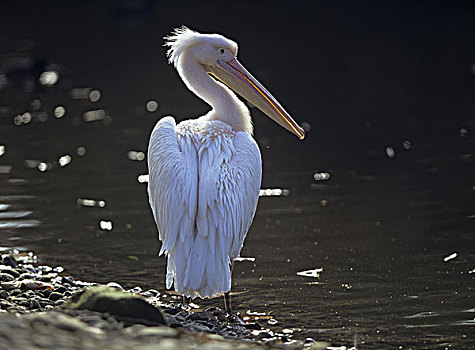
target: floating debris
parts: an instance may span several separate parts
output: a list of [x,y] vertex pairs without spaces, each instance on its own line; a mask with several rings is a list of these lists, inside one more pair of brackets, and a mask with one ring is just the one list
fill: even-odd
[[299,272],[297,272],[297,275],[301,276],[308,277],[318,278],[323,271],[323,268],[314,268],[316,269],[307,270]]
[[444,258],[444,262],[447,262],[456,258],[459,255],[455,252],[451,254]]
[[106,231],[110,231],[114,228],[113,227],[112,221],[101,220],[99,223],[99,227],[103,230]]

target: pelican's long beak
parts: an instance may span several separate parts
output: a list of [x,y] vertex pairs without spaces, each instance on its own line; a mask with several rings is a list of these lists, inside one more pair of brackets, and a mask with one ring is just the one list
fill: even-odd
[[205,66],[209,73],[213,75],[227,86],[254,105],[264,113],[280,125],[293,133],[302,140],[305,136],[305,132],[292,118],[272,95],[238,62],[236,57],[229,61],[218,60],[219,67]]

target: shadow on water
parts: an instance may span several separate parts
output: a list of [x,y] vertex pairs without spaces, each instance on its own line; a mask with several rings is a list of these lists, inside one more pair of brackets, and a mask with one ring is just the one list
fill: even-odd
[[[264,160],[263,190],[256,217],[241,254],[246,258],[236,264],[233,283],[237,310],[271,314],[272,318],[260,321],[287,327],[286,332],[348,346],[355,344],[368,348],[421,347],[469,347],[473,345],[474,307],[472,299],[475,272],[474,231],[475,210],[474,111],[475,76],[466,57],[455,50],[452,55],[441,55],[448,48],[464,48],[475,33],[474,25],[463,27],[468,38],[462,39],[457,28],[447,29],[441,46],[434,46],[434,37],[412,19],[393,33],[390,25],[364,29],[374,18],[369,14],[349,14],[347,10],[322,3],[326,15],[350,20],[326,37],[317,38],[318,46],[328,50],[319,57],[310,51],[325,87],[291,89],[271,74],[289,57],[284,55],[268,69],[255,64],[255,74],[267,80],[293,108],[297,120],[304,122],[309,137],[303,144],[253,111],[257,137]],[[156,257],[159,247],[147,197],[145,155],[149,133],[157,119],[171,111],[179,116],[194,115],[206,109],[190,97],[162,58],[158,63],[151,59],[164,55],[160,47],[146,47],[151,57],[138,58],[136,53],[111,46],[108,54],[101,48],[109,41],[97,36],[88,46],[106,55],[122,55],[133,62],[136,70],[142,62],[145,72],[128,72],[121,57],[107,69],[99,56],[96,69],[84,71],[88,58],[70,57],[66,51],[52,48],[46,37],[52,33],[41,27],[36,38],[3,43],[0,73],[0,246],[29,248],[48,264],[64,266],[69,273],[83,280],[106,282],[113,280],[125,286],[164,289],[165,259]],[[157,42],[157,33],[163,34],[175,25],[171,19],[160,24],[151,21],[161,13],[150,10],[150,17],[100,7],[90,20],[102,17],[112,43],[121,41],[137,50],[136,35]],[[274,11],[287,12],[287,21],[299,21],[308,31],[334,27],[327,18],[313,25],[304,21],[304,13],[280,4]],[[35,43],[65,59],[62,66],[40,58],[31,50]],[[249,54],[249,62],[263,61],[252,54],[260,46],[243,31],[242,55]],[[449,9],[447,20],[474,18],[473,9]],[[445,19],[444,8],[434,7],[431,25]],[[288,82],[304,79],[298,68],[281,80]],[[70,64],[95,83],[81,81]],[[123,84],[129,81],[144,88],[136,90]],[[239,40],[239,30],[223,25]],[[222,302],[213,300],[200,302],[203,306]],[[380,53],[383,63],[373,58],[372,53]],[[427,72],[437,67],[438,79]],[[344,61],[349,49],[354,61]],[[398,74],[409,79],[406,84],[397,79]],[[379,77],[388,65],[393,71]],[[146,74],[156,76],[152,85]],[[318,107],[308,103],[319,99]],[[114,81],[112,73],[122,73]]]

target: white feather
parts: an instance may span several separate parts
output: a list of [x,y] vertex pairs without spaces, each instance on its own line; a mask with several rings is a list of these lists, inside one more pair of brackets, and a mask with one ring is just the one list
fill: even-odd
[[165,117],[157,123],[151,137],[148,156],[149,166],[149,186],[150,202],[157,224],[162,245],[161,252],[165,252],[168,256],[167,287],[174,283],[176,290],[185,295],[191,296],[210,297],[228,291],[232,285],[228,262],[238,256],[256,209],[261,179],[261,157],[257,145],[250,135],[244,132],[235,132],[227,125],[218,121],[186,121],[175,127],[175,121],[170,117]]

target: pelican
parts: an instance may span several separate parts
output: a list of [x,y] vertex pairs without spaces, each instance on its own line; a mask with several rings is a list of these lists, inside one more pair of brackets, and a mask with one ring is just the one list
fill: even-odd
[[260,150],[252,136],[253,128],[249,110],[233,91],[251,103],[276,122],[303,140],[305,132],[291,117],[278,102],[237,60],[238,44],[218,34],[201,34],[182,25],[164,38],[170,65],[174,65],[186,86],[195,94],[213,108],[208,113],[196,119],[185,120],[177,125],[173,117],[167,116],[158,121],[151,134],[148,149],[149,182],[148,187],[149,201],[158,230],[159,239],[162,243],[159,255],[165,254],[167,258],[166,288],[172,287],[184,297],[184,301],[196,298],[212,297],[223,294],[226,311],[232,315],[231,298],[231,276],[235,260],[239,255],[256,210],[261,182],[262,171]]

